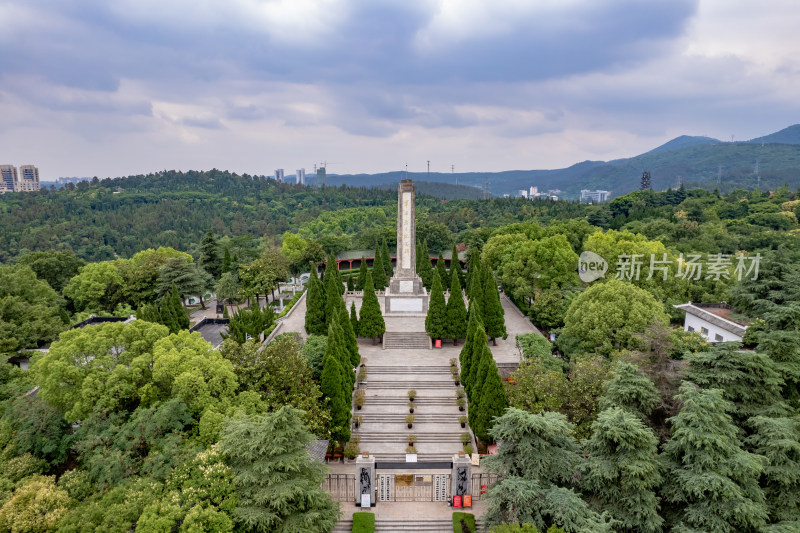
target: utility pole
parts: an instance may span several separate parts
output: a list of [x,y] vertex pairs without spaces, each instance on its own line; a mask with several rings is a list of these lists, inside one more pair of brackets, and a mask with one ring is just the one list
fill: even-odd
[[427,160],[427,180],[430,181],[430,162],[431,161]]
[[[454,166],[455,165],[451,164],[451,175],[455,176],[454,175]],[[459,178],[455,177],[455,185],[458,186],[458,179]]]
[[483,200],[487,200],[489,195],[488,190],[488,178],[486,175],[484,179],[483,196]]

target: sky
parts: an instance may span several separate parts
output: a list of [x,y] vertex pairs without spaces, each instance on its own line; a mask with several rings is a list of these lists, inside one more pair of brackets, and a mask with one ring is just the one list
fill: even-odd
[[63,176],[113,177],[164,170],[217,169],[268,175],[283,167],[287,174],[325,162],[330,173],[372,173],[405,169],[438,172],[456,172],[560,168],[585,160],[606,160],[637,155],[680,135],[705,135],[728,141],[755,138],[800,122],[800,36],[800,2],[793,0],[378,0],[0,0],[0,164],[38,165],[43,181]]

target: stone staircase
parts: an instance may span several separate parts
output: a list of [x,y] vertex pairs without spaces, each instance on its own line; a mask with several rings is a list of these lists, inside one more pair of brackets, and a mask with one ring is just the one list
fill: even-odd
[[383,350],[396,349],[431,349],[431,338],[424,332],[385,332],[383,338]]
[[[413,532],[438,533],[453,533],[452,519],[425,520],[421,519],[417,520],[412,519],[390,520],[375,519],[375,533],[388,533],[408,531]],[[352,531],[352,520],[341,520],[333,530],[333,533],[348,533]]]
[[[458,417],[467,415],[467,411],[460,411],[456,403],[456,388],[448,366],[432,361],[432,365],[367,365],[368,375],[362,386],[366,394],[365,403],[361,410],[355,410],[354,414],[362,415],[362,423],[358,429],[353,429],[351,434],[360,436],[360,450],[369,452],[379,461],[405,461],[408,434],[417,435],[418,461],[448,461],[462,448],[461,435],[466,432],[470,432],[469,427],[462,428]],[[409,414],[407,392],[412,389],[416,391],[413,428],[408,429],[405,417]]]

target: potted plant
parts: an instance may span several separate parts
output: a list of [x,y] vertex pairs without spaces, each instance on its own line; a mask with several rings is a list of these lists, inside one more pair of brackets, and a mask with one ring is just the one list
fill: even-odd
[[451,358],[449,362],[450,363],[451,371],[452,372],[454,368],[457,372],[458,365],[458,361],[457,358]]
[[409,413],[412,413],[413,415],[415,408],[415,403],[411,401],[410,400],[407,404],[407,405],[409,409]]
[[465,428],[468,421],[468,417],[463,415],[459,417],[459,422],[461,426],[461,428]]
[[358,443],[351,440],[345,445],[343,454],[345,458],[351,461],[357,457],[359,453],[359,447]]
[[459,407],[459,411],[463,411],[465,410],[466,402],[465,398],[458,398],[456,401],[457,406]]
[[360,384],[362,383],[366,380],[367,376],[367,368],[362,366],[358,371],[357,376],[357,380]]
[[457,399],[461,398],[465,398],[466,396],[465,390],[461,388],[458,388],[456,392],[456,397]]
[[417,391],[412,389],[407,392],[409,400],[413,402],[415,400],[417,393]]
[[409,415],[406,415],[405,420],[409,429],[411,429],[415,420],[415,415],[411,414],[407,414]]
[[414,446],[414,445],[417,441],[417,436],[413,434],[409,434],[407,437],[407,441],[409,446]]
[[415,446],[411,445],[413,446],[408,446],[406,449],[406,453],[409,454],[417,454],[417,450],[416,450]]
[[463,447],[465,454],[470,455],[473,453],[473,448],[471,444],[467,444],[463,446]]
[[453,377],[454,382],[455,386],[459,386],[460,384],[460,375],[458,372],[454,372],[452,377]]
[[465,432],[460,435],[460,441],[465,445],[471,442],[472,441],[472,437],[470,433],[469,432]]
[[356,391],[354,399],[354,404],[358,410],[361,410],[365,402],[365,391],[362,389],[360,389]]
[[367,358],[362,356],[360,360],[360,363],[361,367],[365,368],[368,359]]
[[[355,415],[354,415],[352,419],[354,424],[355,429],[359,428],[362,423],[363,423],[363,419],[362,415],[357,414]],[[462,427],[464,427],[463,424]]]

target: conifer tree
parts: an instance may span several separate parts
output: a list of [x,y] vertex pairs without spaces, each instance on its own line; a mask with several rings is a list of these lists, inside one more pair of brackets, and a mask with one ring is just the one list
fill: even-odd
[[305,318],[305,329],[307,334],[312,335],[325,335],[327,331],[325,312],[326,308],[326,299],[323,286],[317,276],[316,269],[312,265],[310,278],[308,282],[307,307]]
[[352,273],[349,273],[347,279],[347,290],[351,292],[355,290],[355,285]]
[[495,346],[497,337],[507,338],[507,332],[505,324],[504,313],[500,299],[496,281],[488,267],[484,267],[486,272],[486,277],[484,281],[484,296],[483,300],[484,320],[486,331]]
[[604,410],[617,407],[625,410],[635,415],[641,420],[646,421],[659,402],[659,394],[653,382],[645,375],[641,373],[634,364],[619,360],[615,365],[611,373],[611,378],[605,385],[606,389],[599,401],[599,409]]
[[375,293],[371,275],[367,272],[366,281],[359,320],[359,334],[364,337],[373,338],[373,344],[376,344],[376,338],[382,336],[385,331],[385,324],[377,297]]
[[467,330],[464,345],[460,351],[461,381],[465,388],[470,384],[470,376],[472,369],[472,356],[476,330],[483,336],[483,326],[480,317],[480,312],[478,308],[478,304],[470,307]]
[[337,314],[339,309],[345,305],[341,294],[337,286],[338,283],[335,276],[330,276],[325,283],[325,288],[326,304],[325,311],[326,325],[330,325],[332,319]]
[[356,285],[356,290],[363,291],[366,285],[366,282],[368,271],[365,258],[362,256],[357,280]]
[[425,321],[425,330],[432,339],[440,339],[446,336],[447,327],[447,313],[446,304],[438,271],[434,271],[434,275],[431,290],[428,310]]
[[444,258],[441,251],[438,256],[436,265],[435,270],[439,273],[440,279],[443,285],[444,286],[449,278],[447,275],[447,271]]
[[355,302],[351,302],[350,315],[350,320],[353,331],[356,335],[359,331],[358,318]]
[[483,290],[482,275],[482,270],[480,266],[476,266],[477,271],[473,273],[468,282],[467,295],[470,307],[475,304],[477,304],[481,314],[480,316],[482,324],[485,326],[485,306]]
[[331,532],[340,516],[339,505],[321,488],[327,470],[323,464],[309,457],[307,447],[315,438],[303,424],[301,411],[284,405],[275,412],[260,416],[230,418],[224,427],[220,446],[232,471],[238,503],[232,514],[243,530],[285,532],[314,531]]
[[784,382],[775,368],[775,363],[765,354],[740,349],[738,342],[720,343],[706,351],[689,355],[689,378],[702,387],[720,389],[724,392],[725,399],[735,404],[736,408],[731,414],[740,423],[752,416],[760,415],[779,416],[789,414],[789,407],[782,402],[781,393]]
[[658,439],[652,431],[645,426],[638,415],[618,406],[602,411],[592,426],[593,432],[586,446],[589,456],[582,481],[582,486],[597,499],[596,508],[600,511],[608,510],[618,522],[617,531],[657,533],[662,531],[663,519],[658,513],[659,501],[655,493],[662,481],[661,468],[657,456]]
[[383,260],[384,264],[384,270],[387,277],[391,278],[393,275],[393,267],[389,250],[386,240],[387,239],[383,239],[381,250],[381,256]]
[[488,442],[490,438],[489,431],[493,423],[494,418],[502,415],[508,406],[507,396],[495,362],[488,345],[484,339],[483,355],[481,359],[481,371],[479,375],[479,393],[472,392],[477,400],[477,409],[470,407],[470,413],[476,410],[476,415],[470,424],[476,436],[484,442]]
[[342,329],[343,333],[343,338],[349,354],[349,362],[351,368],[357,368],[360,362],[360,358],[355,331],[352,326],[352,323],[346,309],[344,302],[338,310],[338,323]]
[[764,416],[757,416],[750,419],[747,424],[752,432],[746,443],[751,452],[767,458],[767,465],[762,475],[761,482],[765,495],[771,528],[769,531],[800,531],[800,419],[796,417],[771,418]]
[[209,228],[201,244],[200,265],[217,280],[220,277],[222,269],[222,261],[219,255],[219,245],[212,229]]
[[464,302],[457,270],[451,269],[450,292],[446,308],[446,336],[452,339],[455,347],[459,339],[465,337],[467,333],[467,311]]
[[244,343],[250,338],[260,341],[261,336],[274,322],[274,313],[271,306],[268,306],[262,310],[257,304],[252,310],[244,309],[237,311],[231,319],[228,325],[228,332],[222,334],[223,339],[231,339],[240,344]]
[[459,278],[459,282],[462,290],[466,287],[465,280],[465,275],[462,268],[458,253],[457,244],[454,242],[451,254],[451,259],[450,268],[451,274],[454,269],[457,273]]
[[222,273],[226,273],[231,271],[232,263],[232,258],[228,247],[226,246],[224,250],[224,253],[222,267]]
[[376,250],[376,257],[373,263],[373,267],[372,271],[373,275],[373,280],[376,290],[381,290],[385,289],[386,285],[386,274],[385,274],[383,261],[379,254],[379,250]]
[[158,305],[154,304],[144,304],[137,309],[136,315],[137,319],[154,323],[163,324],[161,316]]
[[175,285],[173,283],[169,299],[169,304],[175,317],[176,322],[175,323],[178,331],[188,329],[190,324],[189,318],[187,313],[181,302],[180,296]]
[[339,322],[340,318],[339,313],[336,313],[328,329],[328,340],[326,348],[325,357],[330,357],[336,360],[342,372],[343,377],[340,383],[343,397],[348,405],[351,396],[355,378],[351,361],[351,356],[346,342],[344,336],[344,332]]
[[427,243],[424,240],[417,248],[417,273],[421,278],[426,289],[430,289],[433,279],[433,268],[430,259]]
[[663,491],[665,499],[676,506],[674,529],[680,531],[712,531],[722,533],[733,533],[743,531],[758,531],[766,525],[767,515],[764,494],[759,485],[759,477],[764,469],[765,458],[744,451],[738,435],[739,431],[728,414],[734,405],[723,398],[723,391],[716,389],[702,390],[687,381],[681,385],[678,397],[683,403],[682,411],[670,419],[672,426],[672,438],[664,444],[662,455],[668,467],[668,473]]
[[466,280],[465,280],[468,294],[475,275],[481,276],[480,250],[474,249],[469,249],[469,259],[467,267]]

